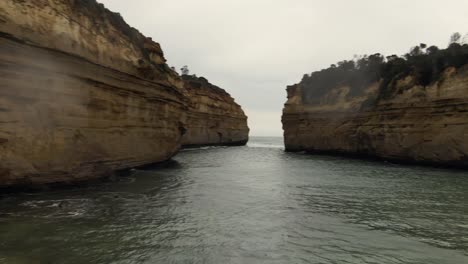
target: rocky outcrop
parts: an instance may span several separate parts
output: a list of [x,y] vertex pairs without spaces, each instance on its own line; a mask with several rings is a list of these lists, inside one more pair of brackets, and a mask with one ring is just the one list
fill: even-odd
[[310,88],[301,83],[287,88],[288,99],[283,112],[283,124],[286,149],[290,151],[307,151],[319,153],[334,153],[370,156],[393,160],[468,168],[468,65],[458,68],[450,67],[444,70],[440,78],[428,85],[422,85],[417,82],[415,76],[409,75],[392,79],[392,89],[383,96],[382,81],[370,83],[363,87],[359,93],[352,93],[350,84],[342,83],[316,96],[311,96],[305,90]]
[[187,131],[183,138],[183,146],[188,147],[207,145],[245,145],[248,140],[249,129],[247,125],[247,118],[242,109],[226,91],[210,83],[203,77],[198,78],[193,76],[183,75],[184,86],[188,94],[189,102],[189,111],[187,119]]
[[245,116],[240,108],[226,92],[210,84],[204,79],[183,80],[179,75],[168,67],[159,44],[144,36],[126,24],[119,14],[113,13],[94,0],[1,0],[0,8],[0,187],[25,186],[60,183],[74,183],[102,177],[115,171],[168,160],[184,145],[228,144],[246,143],[248,130]]
[[97,178],[114,171],[166,160],[172,157],[181,146],[181,141],[185,126],[187,100],[180,77],[167,66],[160,46],[125,23],[119,15],[111,12],[93,0],[1,0],[0,8],[0,187],[56,183],[69,183]]

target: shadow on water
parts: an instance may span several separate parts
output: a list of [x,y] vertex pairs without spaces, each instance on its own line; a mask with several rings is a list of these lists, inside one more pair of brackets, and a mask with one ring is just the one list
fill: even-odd
[[181,164],[177,161],[172,159],[164,162],[155,163],[134,168],[117,171],[109,175],[96,179],[88,180],[80,182],[58,184],[54,184],[27,186],[28,185],[16,187],[0,188],[0,200],[12,196],[18,196],[22,194],[43,194],[57,192],[70,191],[72,192],[79,189],[83,190],[100,188],[115,183],[133,181],[130,179],[134,175],[136,171],[153,171],[160,170],[181,169]]
[[143,170],[147,171],[165,169],[181,169],[182,165],[177,161],[173,159],[171,159],[169,160],[164,162],[146,165],[135,168],[138,170]]

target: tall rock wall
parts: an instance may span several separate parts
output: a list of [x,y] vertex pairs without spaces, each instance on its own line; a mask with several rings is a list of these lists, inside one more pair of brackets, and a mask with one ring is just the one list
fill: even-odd
[[111,12],[94,0],[1,0],[0,5],[0,187],[61,183],[73,183],[101,177],[115,171],[168,160],[184,145],[226,145],[245,144],[248,137],[246,118],[242,110],[224,90],[210,84],[204,79],[183,80],[179,75],[168,67],[159,44],[146,37],[126,24],[119,14]]
[[400,161],[453,166],[468,168],[468,65],[458,69],[449,68],[444,71],[440,80],[428,86],[419,86],[411,75],[395,81],[395,88],[392,93],[384,98],[380,98],[378,82],[368,85],[360,95],[350,95],[350,87],[345,84],[331,89],[311,103],[305,103],[303,88],[301,84],[288,87],[288,99],[283,112],[283,124],[286,149],[290,151],[307,151],[321,153],[335,153],[371,156]]
[[189,76],[183,76],[184,82],[184,86],[188,94],[189,102],[189,113],[187,119],[187,132],[183,138],[183,145],[187,147],[205,145],[245,145],[248,140],[249,129],[247,123],[247,118],[242,109],[226,91],[209,83],[206,79]]
[[96,178],[113,171],[166,160],[173,156],[180,148],[182,135],[185,130],[187,105],[182,83],[177,74],[168,68],[159,45],[126,24],[119,15],[111,12],[93,0],[1,0],[0,5],[0,186],[10,186],[55,183],[68,183]]

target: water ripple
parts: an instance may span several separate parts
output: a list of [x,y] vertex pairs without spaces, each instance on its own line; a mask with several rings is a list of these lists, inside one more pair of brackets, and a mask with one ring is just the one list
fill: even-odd
[[249,146],[228,148],[222,147],[185,150],[169,163],[134,171],[117,181],[77,189],[11,196],[0,199],[0,263],[242,263],[396,263],[419,263],[423,264],[468,263],[468,180],[464,172],[345,159],[333,157],[286,153],[281,148],[282,144],[279,139],[253,139]]

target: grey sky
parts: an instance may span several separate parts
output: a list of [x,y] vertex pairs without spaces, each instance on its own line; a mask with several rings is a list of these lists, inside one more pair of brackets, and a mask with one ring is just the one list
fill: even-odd
[[322,69],[338,61],[352,58],[354,54],[369,54],[379,52],[386,55],[406,53],[411,46],[423,43],[446,47],[451,32],[468,32],[468,0],[462,0],[274,0],[98,0],[115,12],[119,12],[129,24],[161,44],[169,64],[179,69],[182,65],[188,65],[192,73],[205,77],[215,84],[227,90],[242,106],[249,117],[251,135],[282,136],[280,117],[286,96],[285,89],[287,85],[299,82],[303,74]]

